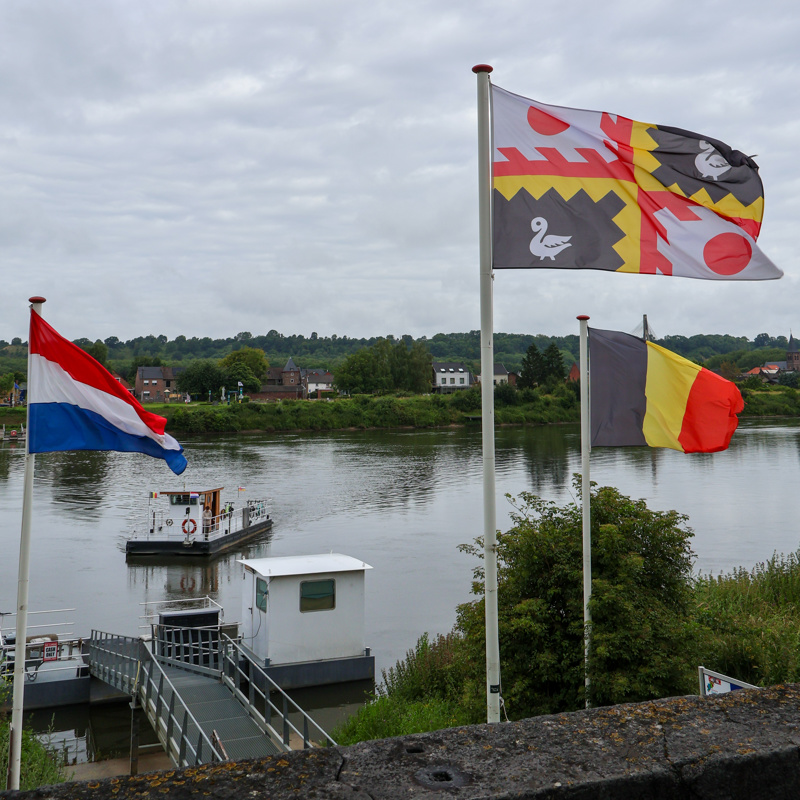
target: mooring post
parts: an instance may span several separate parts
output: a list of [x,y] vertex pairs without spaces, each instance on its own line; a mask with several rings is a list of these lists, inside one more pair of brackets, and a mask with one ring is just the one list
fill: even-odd
[[136,711],[136,698],[134,694],[131,700],[130,706],[131,710],[130,758],[130,775],[134,776],[138,775],[139,750],[139,720]]

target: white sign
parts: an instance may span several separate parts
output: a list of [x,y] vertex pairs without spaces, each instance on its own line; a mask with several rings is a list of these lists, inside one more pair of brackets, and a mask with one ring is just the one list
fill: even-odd
[[712,671],[700,665],[699,670],[700,695],[704,697],[707,696],[724,694],[743,689],[762,688]]

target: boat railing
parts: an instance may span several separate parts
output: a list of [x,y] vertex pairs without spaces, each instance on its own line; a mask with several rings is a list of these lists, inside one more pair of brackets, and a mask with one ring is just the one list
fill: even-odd
[[[254,659],[252,654],[237,641],[226,633],[223,626],[188,628],[159,625],[153,627],[153,654],[161,663],[219,677],[245,708],[261,730],[286,751],[292,750],[292,738],[304,748],[337,744],[265,671]],[[292,716],[298,718],[300,729],[292,721]]]
[[[48,673],[49,680],[53,678],[55,673],[77,671],[78,676],[83,675],[86,662],[83,638],[75,637],[73,630],[61,630],[73,627],[74,621],[52,621],[51,617],[75,611],[74,607],[43,611],[28,611],[29,618],[46,619],[47,621],[27,626],[24,652],[26,679],[31,682],[36,680],[42,669]],[[15,624],[8,624],[6,617],[15,623],[16,613],[3,613],[0,617],[0,675],[7,679],[12,677],[17,653],[16,630]]]
[[269,518],[266,500],[248,500],[244,506],[236,508],[232,502],[224,504],[223,512],[204,520],[196,522],[190,519],[172,515],[169,511],[149,509],[146,524],[143,529],[134,531],[133,538],[140,539],[155,538],[159,539],[190,540],[195,539],[210,541],[240,531]]
[[139,625],[140,629],[150,630],[155,623],[160,613],[177,610],[201,610],[214,609],[219,612],[219,621],[224,621],[224,607],[212,598],[207,596],[181,599],[147,601],[140,603],[141,606],[154,608],[148,610],[138,618],[144,622]]

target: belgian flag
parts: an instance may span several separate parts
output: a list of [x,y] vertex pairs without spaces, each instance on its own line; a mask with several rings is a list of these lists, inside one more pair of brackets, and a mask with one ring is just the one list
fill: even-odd
[[665,447],[685,452],[714,452],[726,449],[738,424],[737,414],[742,411],[744,404],[738,388],[731,382],[649,341],[621,332],[589,329],[589,351],[591,410],[591,446],[640,446]]

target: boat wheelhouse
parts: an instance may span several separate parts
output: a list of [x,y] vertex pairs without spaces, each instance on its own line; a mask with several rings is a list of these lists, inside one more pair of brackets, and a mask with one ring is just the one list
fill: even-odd
[[146,511],[146,517],[126,543],[126,554],[138,556],[206,556],[222,552],[271,529],[273,522],[267,510],[266,500],[223,500],[224,487],[199,491],[179,490],[151,493]]

